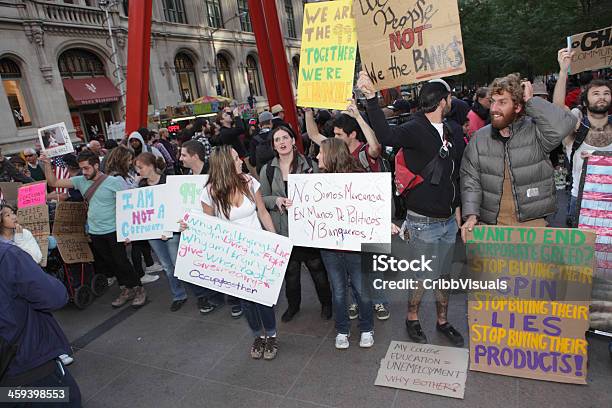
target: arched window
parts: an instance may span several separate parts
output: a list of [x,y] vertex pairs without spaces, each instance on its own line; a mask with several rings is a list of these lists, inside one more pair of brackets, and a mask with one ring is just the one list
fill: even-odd
[[83,49],[69,49],[61,54],[59,58],[59,68],[62,78],[86,77],[103,76],[105,75],[104,65],[98,56],[91,52]]
[[233,81],[232,79],[230,65],[227,58],[223,54],[218,54],[217,57],[218,75],[219,87],[218,91],[221,95],[233,99],[234,97]]
[[295,87],[297,88],[299,80],[299,65],[300,61],[299,60],[299,56],[294,56],[292,59],[292,64],[294,79],[295,83]]
[[250,95],[263,95],[260,82],[258,66],[257,62],[254,57],[249,55],[246,60],[246,67],[247,77]]
[[23,78],[18,64],[14,61],[8,58],[2,58],[0,61],[0,75],[9,104],[13,118],[17,127],[31,126],[31,120],[22,89],[23,85]]
[[190,102],[199,97],[199,90],[197,85],[195,69],[194,66],[193,61],[190,56],[183,52],[179,52],[176,56],[174,61],[176,73],[178,79],[181,96],[181,100],[184,102]]

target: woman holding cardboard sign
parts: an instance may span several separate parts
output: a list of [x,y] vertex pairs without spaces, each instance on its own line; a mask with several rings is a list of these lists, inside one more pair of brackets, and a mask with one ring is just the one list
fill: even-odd
[[[176,260],[179,247],[180,233],[175,233],[170,236],[159,239],[147,240],[162,264],[169,282],[172,295],[172,302],[170,307],[170,311],[175,312],[179,310],[187,300],[187,293],[185,287],[188,286],[200,303],[205,295],[205,289],[196,285],[181,281],[174,276]],[[166,175],[164,174],[165,164],[164,160],[160,157],[156,157],[152,153],[146,152],[137,156],[135,160],[135,165],[140,177],[138,187],[145,187],[166,184]]]
[[[275,233],[275,228],[269,213],[266,209],[260,190],[260,184],[256,179],[242,172],[242,166],[243,162],[236,151],[228,145],[214,147],[210,160],[209,180],[204,187],[201,197],[202,206],[205,214],[216,217],[251,228],[261,230],[263,225],[267,231]],[[251,350],[251,358],[271,360],[275,358],[278,348],[274,307],[269,307],[249,301],[242,300],[242,308],[255,338]]]
[[[288,198],[287,181],[289,174],[295,174],[318,173],[318,164],[296,151],[294,134],[282,125],[272,131],[269,136],[275,153],[275,158],[263,166],[260,173],[261,190],[266,207],[270,212],[276,230],[280,235],[289,236],[287,208],[292,203]],[[302,261],[306,264],[314,283],[318,298],[322,305],[321,314],[322,318],[329,320],[332,315],[331,291],[326,271],[322,262],[319,249],[302,247],[294,247],[286,270],[285,279],[288,308],[281,317],[283,322],[291,321],[300,308],[301,298],[300,273]]]
[[[346,302],[347,289],[349,276],[352,283],[355,297],[358,303],[359,313],[360,347],[365,348],[372,347],[374,343],[373,332],[373,306],[368,289],[363,283],[361,260],[361,253],[322,249],[321,254],[324,263],[329,275],[332,289],[336,331],[335,347],[340,350],[349,348],[350,322]],[[322,141],[320,145],[320,151],[318,156],[319,166],[324,173],[344,173],[363,172],[364,170],[351,155],[345,142],[337,138],[331,138]]]

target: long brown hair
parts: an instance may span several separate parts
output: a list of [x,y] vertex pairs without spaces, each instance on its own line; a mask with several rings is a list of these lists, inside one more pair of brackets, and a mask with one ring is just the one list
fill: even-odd
[[209,178],[204,188],[209,188],[209,191],[215,213],[219,214],[219,209],[228,220],[229,218],[232,206],[232,200],[238,192],[247,197],[252,202],[256,201],[249,187],[249,181],[246,175],[236,173],[234,160],[231,153],[232,147],[228,145],[216,146],[212,151],[210,158]]
[[128,178],[130,168],[134,157],[134,153],[130,149],[123,145],[119,145],[119,146],[111,150],[105,160],[105,173],[109,175],[119,175],[124,178]]
[[329,138],[322,141],[320,147],[323,154],[324,168],[325,166],[324,172],[329,173],[344,173],[363,172],[363,169],[350,154],[347,144],[340,139],[334,138]]

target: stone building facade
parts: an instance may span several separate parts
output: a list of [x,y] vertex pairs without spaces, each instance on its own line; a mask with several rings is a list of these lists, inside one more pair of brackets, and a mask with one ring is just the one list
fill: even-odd
[[[105,124],[122,121],[125,111],[123,104],[127,69],[128,35],[128,0],[0,0],[0,75],[3,84],[0,88],[0,145],[7,154],[33,145],[37,137],[37,128],[64,121],[71,135],[86,140],[94,136],[106,135]],[[149,104],[155,111],[203,96],[222,94],[243,103],[252,94],[259,105],[266,105],[265,90],[255,39],[251,29],[247,0],[153,0],[149,94]],[[299,60],[304,0],[275,0],[284,36],[287,59],[295,87]],[[114,41],[110,40],[109,23]]]

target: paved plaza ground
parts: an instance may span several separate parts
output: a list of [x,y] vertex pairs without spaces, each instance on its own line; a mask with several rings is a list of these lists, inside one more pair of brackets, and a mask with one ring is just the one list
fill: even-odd
[[[305,271],[302,275],[302,309],[292,322],[280,323],[280,316],[287,306],[283,288],[277,310],[280,349],[274,361],[252,360],[248,354],[252,339],[245,319],[232,319],[227,305],[206,316],[200,316],[193,297],[176,313],[169,312],[170,296],[165,276],[146,287],[151,301],[140,310],[111,308],[110,303],[119,290],[116,285],[85,310],[78,310],[71,304],[55,314],[75,349],[75,362],[69,367],[80,385],[85,407],[206,407],[262,407],[305,408],[324,407],[371,408],[394,407],[476,407],[599,408],[610,407],[612,403],[612,363],[607,352],[607,340],[600,337],[589,337],[588,385],[569,385],[468,371],[464,400],[374,386],[380,360],[384,357],[391,340],[409,341],[404,324],[405,300],[400,292],[391,296],[391,319],[375,323],[375,346],[370,349],[359,349],[357,324],[354,320],[350,349],[343,351],[335,350],[333,321],[321,321],[319,304],[309,275]],[[420,315],[423,327],[431,343],[450,347],[449,342],[435,332],[435,305],[429,293]],[[466,299],[464,293],[451,296],[449,320],[467,337]]]

